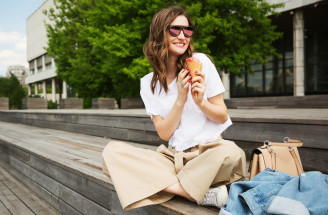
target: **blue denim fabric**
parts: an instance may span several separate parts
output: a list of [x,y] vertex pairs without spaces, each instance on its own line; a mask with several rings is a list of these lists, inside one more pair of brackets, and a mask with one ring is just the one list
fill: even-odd
[[[328,176],[320,173],[321,172],[309,172],[298,177],[294,177],[288,174],[277,171],[266,169],[249,181],[236,182],[231,185],[227,204],[221,209],[219,215],[226,215],[253,214],[257,215],[269,213],[272,214],[291,214],[308,214],[307,210],[309,210],[311,214],[327,214],[328,210]],[[288,209],[284,208],[282,204],[278,204],[280,200],[290,200],[290,204],[284,204]],[[277,204],[270,204],[275,202]]]
[[258,214],[264,214],[268,207],[270,203],[271,198],[275,196],[279,191],[283,185],[293,178],[293,177],[287,174],[280,172],[272,170],[268,168],[263,171],[257,175],[250,181],[244,181],[236,182],[232,183],[230,187],[228,201],[226,205],[221,209],[219,215],[233,214],[236,215],[243,214],[247,215]]
[[[328,176],[316,171],[317,172],[311,172],[303,173],[286,183],[281,189],[277,195],[277,197],[281,197],[287,199],[298,201],[298,202],[303,204],[311,215],[328,215]],[[275,208],[270,206],[268,211],[271,214],[282,214],[278,210],[283,210],[283,207]],[[296,205],[289,205],[289,210],[297,209]],[[272,200],[278,202],[279,198]]]

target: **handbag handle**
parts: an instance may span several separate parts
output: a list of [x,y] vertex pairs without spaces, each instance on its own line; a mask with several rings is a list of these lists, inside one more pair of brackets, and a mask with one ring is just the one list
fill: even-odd
[[271,160],[273,161],[272,165],[274,170],[276,169],[276,153],[269,147],[272,146],[287,146],[289,147],[289,151],[291,154],[296,165],[297,171],[300,173],[304,172],[301,162],[296,155],[296,154],[293,147],[299,147],[303,146],[303,142],[300,140],[295,139],[291,139],[287,137],[284,138],[284,143],[272,142],[271,142],[267,140],[264,143],[265,146],[269,151],[271,155]]
[[297,147],[301,147],[303,146],[303,142],[300,140],[295,139],[291,139],[287,137],[284,138],[284,143],[276,142],[271,142],[267,140],[263,143],[266,145],[271,146],[286,146]]
[[290,152],[293,158],[296,165],[296,166],[298,173],[302,173],[304,172],[301,162],[296,155],[296,154],[293,148],[290,148]]

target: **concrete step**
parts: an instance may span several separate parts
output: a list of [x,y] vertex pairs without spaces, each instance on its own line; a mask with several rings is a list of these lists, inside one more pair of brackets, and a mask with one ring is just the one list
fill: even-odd
[[[210,207],[201,207],[196,204],[183,199],[176,197],[169,201],[159,205],[149,206],[129,211],[123,211],[120,204],[114,188],[110,180],[102,172],[102,164],[101,153],[103,149],[108,142],[114,140],[93,136],[63,131],[4,122],[0,122],[0,162],[3,167],[30,189],[37,194],[60,213],[72,215],[79,214],[155,214],[163,215],[166,214],[178,215],[186,214],[209,215],[218,213],[218,209]],[[154,146],[130,142],[128,143],[140,147],[151,149],[157,148]]]

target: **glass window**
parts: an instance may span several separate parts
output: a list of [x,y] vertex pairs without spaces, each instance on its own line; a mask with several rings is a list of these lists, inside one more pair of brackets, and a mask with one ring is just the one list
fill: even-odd
[[293,71],[293,67],[289,68],[286,68],[285,71],[285,92],[291,94],[293,94],[294,78]]
[[48,70],[52,68],[52,63],[51,62],[46,64],[46,69]]
[[235,75],[231,75],[231,97],[260,96],[289,95],[293,95],[293,71],[294,67],[293,38],[293,16],[288,13],[283,13],[279,16],[272,19],[272,23],[277,26],[277,31],[283,32],[283,37],[273,43],[280,56],[268,56],[268,61],[265,65],[257,64],[254,61],[251,66],[252,73],[247,73],[245,76],[239,77]]
[[274,87],[275,83],[274,82],[273,70],[266,70],[265,73],[265,93],[271,94],[275,92]]
[[248,73],[247,76],[247,91],[248,95],[258,95],[263,93],[263,75],[262,71],[254,71],[254,73]]
[[245,79],[245,75],[238,76],[238,75],[231,74],[231,90],[231,94],[234,96],[242,96],[246,95]]
[[293,59],[286,59],[285,63],[285,67],[293,67],[294,63],[293,65]]
[[305,45],[306,49],[305,54],[305,63],[306,92],[308,94],[313,94],[328,93],[328,21],[327,23],[328,17],[327,8],[325,8],[323,4],[319,4],[316,8],[309,7],[304,10],[305,24],[306,31],[305,32]]

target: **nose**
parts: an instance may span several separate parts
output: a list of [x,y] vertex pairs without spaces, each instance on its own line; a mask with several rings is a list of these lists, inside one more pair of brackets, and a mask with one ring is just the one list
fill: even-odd
[[178,36],[177,35],[178,39],[185,39],[185,37],[183,33],[183,30],[181,30],[179,35]]

